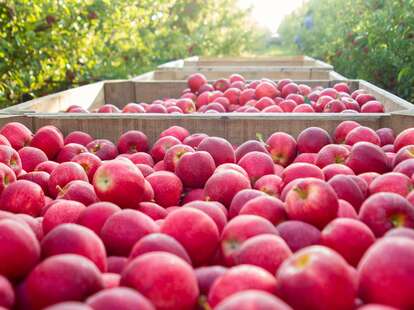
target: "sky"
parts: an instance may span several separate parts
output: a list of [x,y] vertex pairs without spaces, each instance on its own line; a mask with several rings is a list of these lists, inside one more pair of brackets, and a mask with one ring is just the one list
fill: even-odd
[[252,6],[253,7],[252,16],[259,24],[268,28],[273,32],[276,32],[279,25],[284,17],[302,5],[306,0],[239,0],[241,6],[244,8]]

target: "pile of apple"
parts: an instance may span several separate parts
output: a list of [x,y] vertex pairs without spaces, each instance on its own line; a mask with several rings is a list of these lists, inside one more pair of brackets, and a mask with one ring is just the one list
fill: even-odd
[[[384,113],[384,107],[382,103],[376,100],[375,96],[368,94],[365,90],[359,89],[352,92],[346,83],[337,83],[331,88],[317,87],[313,89],[305,84],[297,84],[289,79],[284,79],[277,82],[267,79],[258,80],[248,83],[244,77],[238,74],[233,74],[227,79],[219,79],[211,85],[201,73],[195,73],[188,78],[188,89],[184,90],[182,96],[178,99],[156,100],[150,104],[144,103],[127,103],[122,110],[111,104],[106,104],[98,108],[95,112],[102,113],[164,113],[179,114],[202,113],[224,113],[228,112],[247,113],[317,113]],[[78,105],[71,105],[66,112],[79,113],[89,112]]]
[[64,137],[57,127],[45,126],[33,133],[21,123],[7,123],[0,131],[0,309],[143,309],[180,310],[203,309],[232,310],[274,309],[369,310],[414,309],[414,128],[407,129],[395,137],[392,129],[384,128],[375,131],[352,121],[344,121],[330,134],[321,128],[311,127],[302,131],[296,139],[287,133],[275,132],[264,141],[250,140],[236,146],[222,138],[199,133],[190,134],[185,128],[174,126],[166,129],[151,147],[144,133],[134,130],[123,133],[116,143],[102,139],[95,140],[87,133],[76,131]]

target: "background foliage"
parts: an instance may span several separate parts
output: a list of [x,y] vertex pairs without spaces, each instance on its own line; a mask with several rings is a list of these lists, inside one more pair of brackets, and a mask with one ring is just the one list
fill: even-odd
[[359,78],[372,81],[378,85],[414,102],[414,0],[309,0],[306,4],[285,19],[280,26],[279,31],[285,46],[305,54],[325,60],[334,66],[337,71],[351,78]]
[[239,9],[235,0],[37,0],[0,0],[0,106],[14,104],[31,98],[82,84],[104,79],[126,78],[149,70],[156,65],[172,60],[193,55],[236,55],[248,49],[259,37],[254,35],[253,26],[247,17],[247,12]]

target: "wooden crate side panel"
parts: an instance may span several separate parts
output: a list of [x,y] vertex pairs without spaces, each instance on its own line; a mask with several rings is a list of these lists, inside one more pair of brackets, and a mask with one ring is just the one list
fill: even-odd
[[38,98],[13,106],[1,110],[0,112],[12,113],[20,111],[31,112],[29,111],[44,112],[51,112],[64,111],[71,105],[75,104],[87,109],[94,106],[103,104],[105,100],[103,87],[104,83],[101,82],[91,84],[71,89],[50,95]]
[[414,111],[413,110],[409,111],[391,113],[391,117],[382,119],[381,127],[383,127],[392,128],[396,134],[397,134],[408,128],[414,128]]
[[299,114],[291,117],[287,117],[283,115],[247,115],[221,116],[202,116],[188,115],[184,116],[166,115],[126,116],[120,117],[116,115],[94,116],[79,115],[75,116],[65,115],[33,115],[33,125],[35,129],[39,128],[45,125],[53,125],[61,129],[64,134],[77,130],[86,132],[97,138],[105,138],[116,142],[121,134],[129,130],[140,130],[144,132],[152,143],[157,140],[161,132],[171,126],[176,125],[187,128],[191,133],[204,132],[211,136],[218,136],[228,139],[231,143],[240,144],[251,139],[255,139],[258,132],[266,138],[273,133],[280,131],[288,133],[296,137],[303,129],[313,126],[321,127],[331,133],[339,123],[345,120],[357,120],[360,124],[376,129],[380,128],[382,119],[388,115],[354,116],[322,115],[314,116]]
[[[247,79],[252,80],[264,78],[275,79],[282,79],[289,78],[295,80],[329,80],[329,71],[323,70],[302,70],[304,71],[294,70],[261,72],[257,71],[236,71],[241,74]],[[186,80],[191,73],[192,72],[176,71],[154,71],[154,80]],[[229,76],[236,72],[232,71],[209,71],[204,73],[207,79],[214,80]]]
[[375,95],[376,99],[383,103],[386,111],[388,112],[392,112],[396,111],[413,109],[414,107],[411,103],[393,94],[374,85],[366,81],[360,80],[359,85],[360,88],[368,91],[369,93]]
[[152,72],[148,72],[135,77],[130,80],[134,81],[147,81],[154,80],[154,71],[150,71]]
[[31,117],[24,115],[20,115],[0,114],[0,128],[4,126],[6,124],[12,122],[18,122],[24,125],[33,131],[33,121]]
[[186,81],[168,81],[146,82],[138,82],[134,82],[135,94],[134,102],[143,102],[150,103],[155,100],[159,99],[174,98],[180,98],[182,91],[188,87]]
[[135,92],[134,81],[114,81],[112,82],[106,82],[104,86],[105,96],[105,102],[108,104],[112,104],[120,108],[121,108],[128,103],[134,102],[136,97]]

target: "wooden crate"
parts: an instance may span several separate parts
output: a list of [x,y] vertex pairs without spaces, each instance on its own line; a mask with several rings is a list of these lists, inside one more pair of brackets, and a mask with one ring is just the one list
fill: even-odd
[[342,114],[318,114],[314,115],[302,113],[289,117],[279,114],[270,115],[242,114],[216,115],[212,114],[194,115],[171,115],[167,114],[161,115],[150,114],[146,115],[132,114],[123,115],[107,114],[28,114],[8,121],[21,121],[33,131],[45,125],[53,125],[61,129],[65,135],[76,130],[87,132],[95,138],[104,138],[116,142],[121,134],[129,130],[140,130],[147,135],[151,143],[155,142],[162,131],[173,125],[178,125],[186,128],[192,133],[202,132],[212,136],[217,136],[225,138],[233,144],[239,144],[251,139],[257,139],[258,134],[262,135],[265,139],[273,133],[279,131],[288,133],[296,137],[300,132],[309,127],[320,127],[332,133],[338,124],[346,120],[356,121],[375,130],[384,127],[393,128],[397,134],[403,130],[414,126],[414,112],[397,112],[395,113],[373,114],[369,115],[359,114],[346,115]]
[[218,67],[222,66],[229,67],[246,67],[250,66],[257,67],[267,67],[271,66],[276,67],[296,67],[319,68],[323,68],[329,70],[333,70],[332,66],[326,63],[304,55],[300,55],[296,56],[273,56],[251,57],[205,57],[203,56],[184,59],[183,67]]
[[[174,98],[178,98],[187,85],[185,81],[141,81],[117,80],[97,83],[69,90],[33,100],[1,110],[1,112],[14,114],[19,113],[39,112],[56,113],[66,110],[71,105],[76,104],[81,106],[86,109],[93,110],[104,104],[113,104],[121,108],[126,104],[130,102],[151,102],[157,99]],[[346,81],[352,90],[360,88],[365,89],[383,103],[387,112],[406,110],[413,109],[413,105],[406,101],[368,82],[360,80],[348,80]],[[339,81],[316,81],[298,80],[297,83],[304,83],[312,87],[320,86],[327,87],[332,86]],[[289,118],[295,116],[292,114],[282,114]]]

